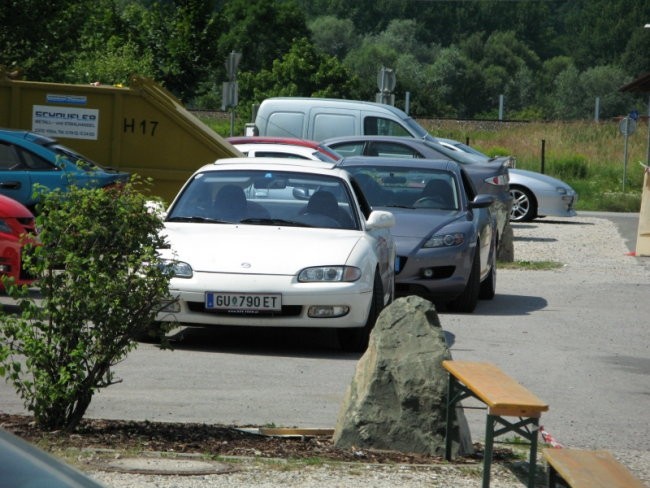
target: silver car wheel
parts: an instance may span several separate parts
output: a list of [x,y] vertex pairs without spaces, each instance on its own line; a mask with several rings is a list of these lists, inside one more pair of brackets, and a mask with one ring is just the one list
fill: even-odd
[[516,222],[524,222],[533,220],[536,216],[536,205],[532,193],[528,190],[523,188],[515,187],[510,189],[510,193],[513,199],[510,215],[510,220]]

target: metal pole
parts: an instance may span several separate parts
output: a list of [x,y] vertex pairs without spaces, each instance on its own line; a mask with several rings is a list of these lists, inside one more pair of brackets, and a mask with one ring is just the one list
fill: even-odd
[[542,138],[541,145],[541,173],[544,174],[545,166],[545,142],[547,142],[543,139]]
[[500,95],[499,96],[499,121],[502,121],[503,119],[504,105],[504,95],[502,94]]
[[650,98],[649,96],[648,103],[648,117],[647,121],[648,127],[648,141],[647,148],[646,165],[650,167]]
[[409,113],[410,107],[410,91],[406,91],[405,94],[405,112],[408,116]]
[[600,103],[600,97],[596,97],[595,102],[595,111],[594,118],[595,122],[598,122],[599,121]]
[[625,193],[625,181],[627,178],[627,141],[629,137],[630,131],[630,117],[625,117],[625,149],[623,159],[623,193]]

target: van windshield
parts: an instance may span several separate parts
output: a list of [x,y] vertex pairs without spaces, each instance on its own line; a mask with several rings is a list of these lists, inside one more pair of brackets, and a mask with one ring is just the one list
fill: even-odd
[[412,118],[410,117],[403,119],[403,121],[406,124],[413,135],[413,137],[429,140],[434,140],[432,136]]

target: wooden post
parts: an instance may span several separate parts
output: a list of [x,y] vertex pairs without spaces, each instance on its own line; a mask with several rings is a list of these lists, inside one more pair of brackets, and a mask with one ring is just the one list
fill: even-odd
[[645,166],[644,180],[641,201],[641,206],[639,216],[638,233],[637,237],[636,252],[636,256],[650,256],[650,166]]

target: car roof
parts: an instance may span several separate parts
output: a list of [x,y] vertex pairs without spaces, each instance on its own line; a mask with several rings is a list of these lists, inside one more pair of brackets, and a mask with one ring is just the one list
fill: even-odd
[[56,140],[41,134],[35,133],[28,130],[20,129],[14,129],[0,128],[0,136],[3,136],[7,138],[13,138],[25,141],[47,146],[48,145],[57,143]]
[[351,156],[343,159],[337,166],[343,168],[350,166],[402,166],[412,168],[435,169],[459,173],[462,169],[458,164],[451,160],[435,159],[420,159],[410,158],[406,159],[397,157],[392,158],[388,157],[358,156]]
[[245,157],[240,158],[228,158],[218,159],[213,163],[202,167],[196,172],[201,172],[214,170],[216,165],[220,169],[246,169],[299,171],[307,173],[319,174],[326,174],[336,172],[337,163],[293,158],[254,157],[256,158]]
[[371,141],[375,140],[382,141],[406,141],[407,143],[416,142],[414,143],[431,142],[426,140],[412,137],[380,135],[352,135],[350,136],[340,136],[326,139],[320,142],[322,145],[328,145],[332,143],[351,141]]
[[271,97],[264,100],[262,103],[276,103],[280,100],[285,106],[291,104],[303,107],[307,104],[311,106],[342,107],[352,109],[374,108],[388,111],[402,119],[410,117],[404,111],[392,105],[368,101],[343,99],[329,98],[305,97]]
[[226,140],[233,145],[240,144],[287,144],[315,148],[319,148],[319,143],[315,141],[304,139],[289,137],[252,136],[234,136],[226,138]]
[[252,136],[236,136],[225,139],[240,151],[253,149],[258,146],[262,147],[266,146],[270,149],[273,147],[282,146],[292,148],[304,148],[304,150],[310,149],[324,154],[334,160],[338,160],[342,157],[331,149],[315,141],[304,139],[288,137]]

